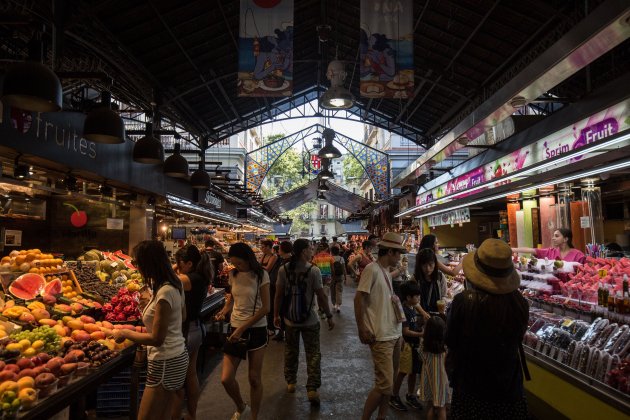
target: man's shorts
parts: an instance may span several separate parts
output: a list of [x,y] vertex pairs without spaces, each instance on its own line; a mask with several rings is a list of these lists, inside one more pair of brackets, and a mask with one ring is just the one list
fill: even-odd
[[394,378],[398,371],[400,355],[400,338],[387,341],[378,341],[370,345],[370,348],[374,364],[375,382],[375,387],[382,395],[392,395]]

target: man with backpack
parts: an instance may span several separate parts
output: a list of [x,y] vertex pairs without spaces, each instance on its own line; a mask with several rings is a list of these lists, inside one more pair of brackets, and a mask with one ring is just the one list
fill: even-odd
[[[274,301],[277,279],[279,270],[284,264],[288,263],[292,255],[293,247],[290,241],[284,241],[279,244],[279,246],[277,258],[274,265],[269,273],[270,279],[270,285],[271,307],[268,317],[268,324],[270,328],[274,328],[274,307],[275,303]],[[281,325],[277,333],[273,338],[274,341],[284,341],[284,325]]]
[[346,264],[344,258],[340,255],[340,251],[339,247],[332,247],[331,251],[333,259],[331,291],[331,299],[333,306],[333,310],[339,313],[342,302],[343,287],[346,275]]
[[313,255],[313,249],[309,241],[305,239],[297,239],[293,245],[293,255],[289,263],[280,268],[276,285],[274,316],[274,324],[279,328],[282,316],[285,324],[285,334],[286,338],[284,374],[288,393],[295,393],[299,358],[299,341],[301,335],[304,346],[307,365],[307,382],[306,386],[308,399],[313,405],[319,405],[320,400],[318,390],[321,385],[321,373],[320,330],[320,321],[314,309],[314,301],[316,296],[320,308],[325,312],[329,330],[334,327],[333,317],[328,304],[327,297],[323,291],[322,278],[319,268],[310,262]]

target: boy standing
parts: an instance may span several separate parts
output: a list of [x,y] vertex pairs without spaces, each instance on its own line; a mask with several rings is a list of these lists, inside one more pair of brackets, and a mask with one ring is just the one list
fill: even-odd
[[415,388],[417,376],[421,373],[421,364],[418,350],[421,334],[421,322],[416,307],[422,311],[419,305],[420,297],[420,287],[415,281],[407,281],[401,285],[400,290],[401,297],[406,320],[402,325],[402,333],[404,340],[404,345],[401,353],[398,374],[395,380],[393,390],[393,395],[388,404],[393,408],[399,411],[407,411],[407,408],[400,398],[399,393],[403,380],[407,375],[407,391],[406,398],[407,404],[416,409],[423,409],[416,396]]

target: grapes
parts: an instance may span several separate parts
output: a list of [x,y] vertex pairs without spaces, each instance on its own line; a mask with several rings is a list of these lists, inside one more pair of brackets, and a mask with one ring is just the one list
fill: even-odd
[[11,338],[17,341],[25,339],[29,340],[32,343],[38,340],[44,341],[43,351],[49,353],[58,351],[60,347],[61,339],[59,335],[49,326],[45,325],[46,326],[41,326],[30,331],[24,330],[11,334]]

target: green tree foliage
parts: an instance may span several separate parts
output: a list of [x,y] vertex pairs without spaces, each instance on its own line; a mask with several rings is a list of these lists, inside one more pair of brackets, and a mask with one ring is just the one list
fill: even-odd
[[347,181],[348,178],[360,178],[364,176],[364,168],[356,158],[353,155],[349,154],[344,157],[343,163],[343,169],[344,177]]
[[298,236],[303,232],[308,232],[307,236],[310,235],[310,220],[304,220],[306,217],[311,215],[315,211],[317,203],[313,201],[305,203],[298,207],[285,213],[283,216],[288,218],[292,220],[292,224],[290,233]]

